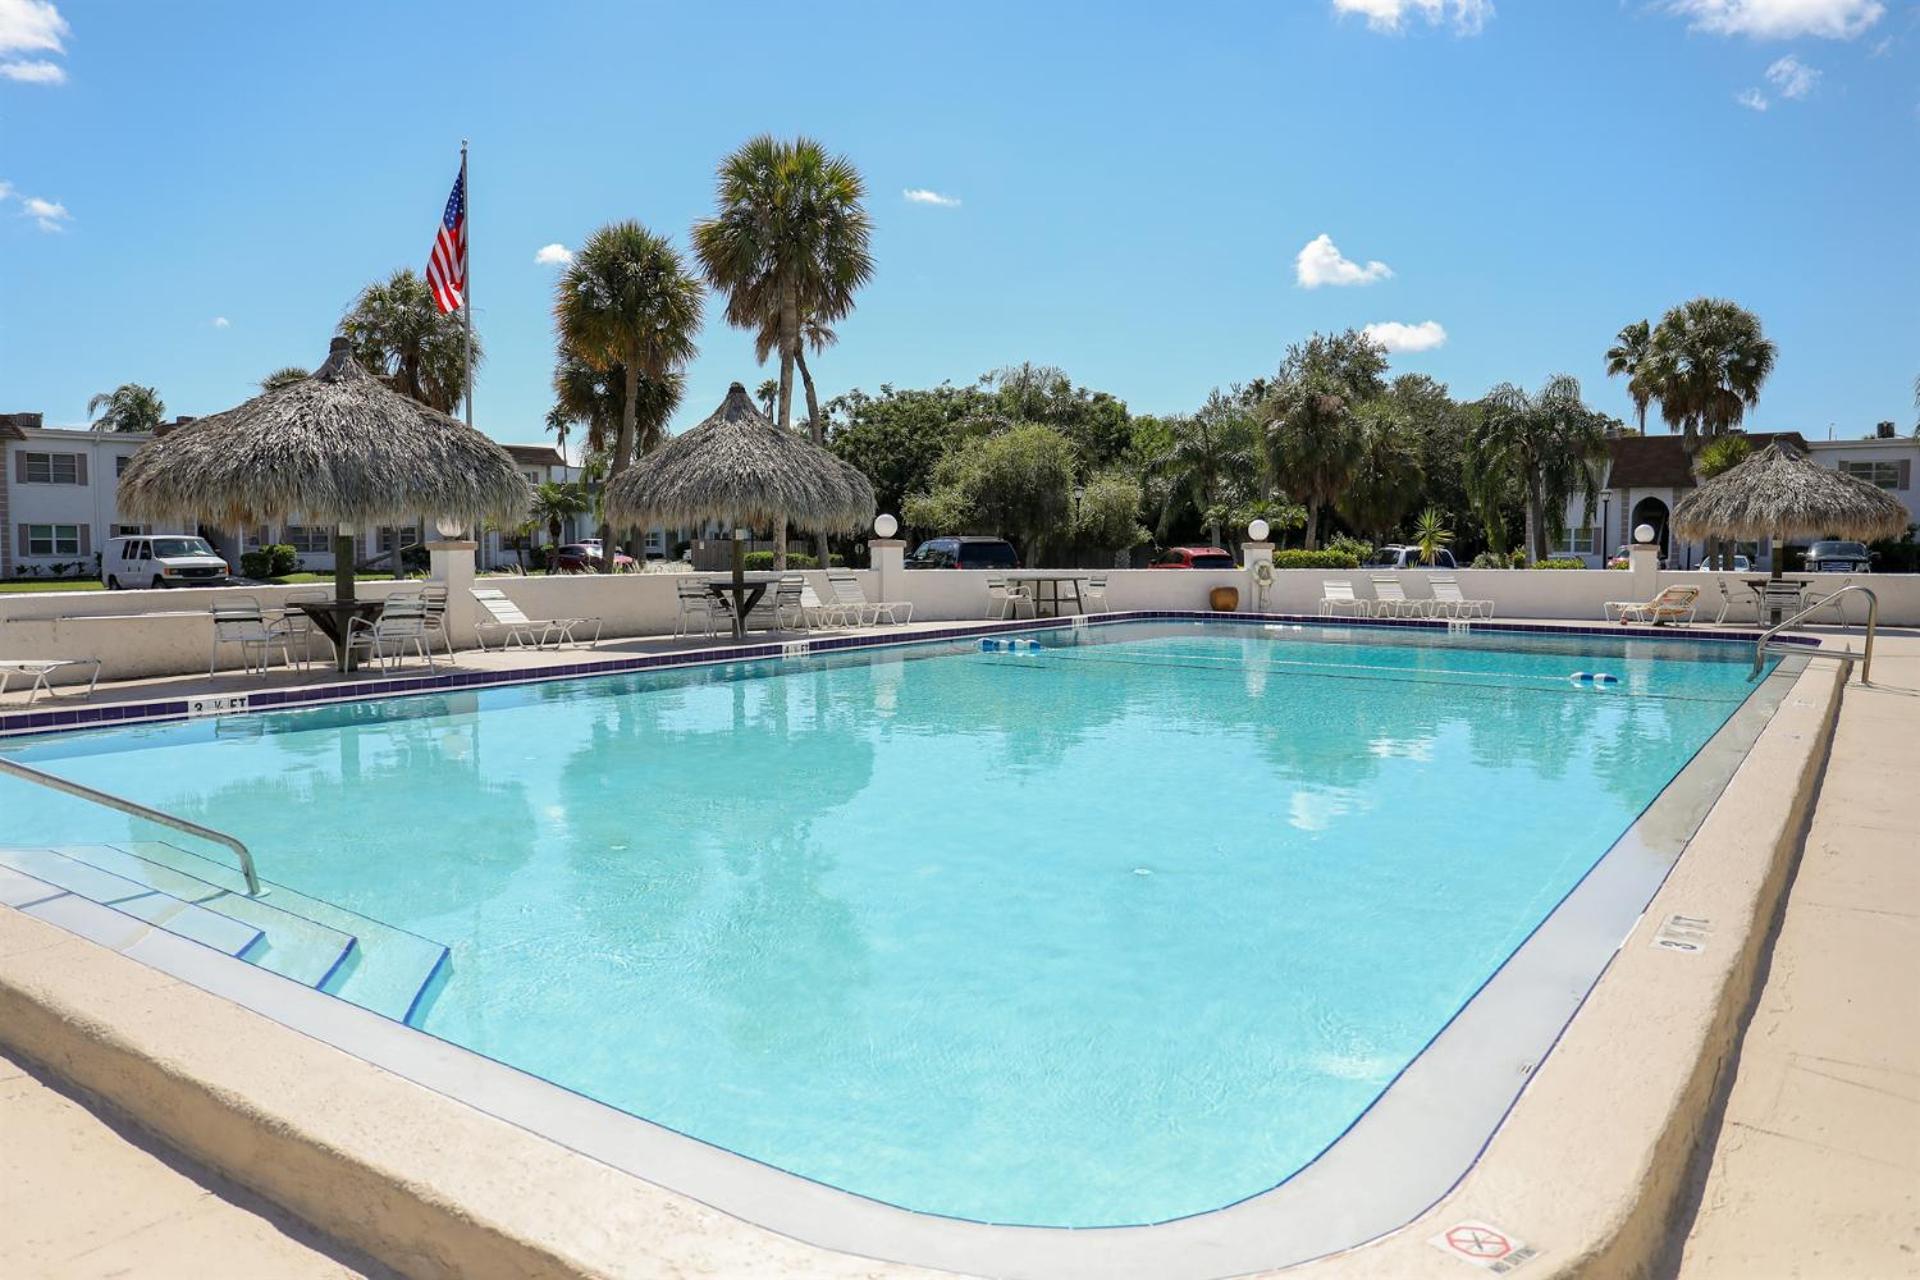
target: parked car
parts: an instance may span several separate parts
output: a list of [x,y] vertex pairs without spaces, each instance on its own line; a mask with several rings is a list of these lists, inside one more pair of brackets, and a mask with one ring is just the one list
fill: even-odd
[[[569,544],[559,547],[555,555],[555,571],[567,573],[603,572],[605,563],[602,546],[597,541]],[[635,560],[624,553],[615,552],[614,563],[616,572],[630,570],[635,567]]]
[[[1630,563],[1630,546],[1626,544],[1619,544],[1613,557],[1609,562],[1609,568],[1618,569],[1626,569]],[[1664,555],[1659,558],[1657,567],[1664,570],[1669,567],[1668,558]]]
[[1015,569],[1020,567],[1019,557],[1011,543],[1001,538],[981,536],[944,536],[922,541],[905,561],[905,568],[912,569]]
[[1423,563],[1421,550],[1418,546],[1402,545],[1388,545],[1380,548],[1365,561],[1363,567],[1373,569],[1402,569],[1455,570],[1457,565],[1451,551],[1446,549],[1437,549],[1432,563]]
[[1234,557],[1228,550],[1211,546],[1182,546],[1167,549],[1148,566],[1152,569],[1233,569],[1239,567]]
[[1854,573],[1870,573],[1873,555],[1862,542],[1841,540],[1822,540],[1811,544],[1804,558],[1805,571],[1813,572]]
[[[1752,563],[1750,557],[1744,554],[1736,553],[1731,557],[1732,565],[1731,571],[1735,573],[1747,573],[1752,571]],[[1709,557],[1703,564],[1703,569],[1709,572],[1725,571],[1725,567],[1718,558]]]
[[195,535],[164,534],[114,537],[109,540],[101,555],[102,583],[110,590],[225,585],[231,578],[231,566],[202,538]]

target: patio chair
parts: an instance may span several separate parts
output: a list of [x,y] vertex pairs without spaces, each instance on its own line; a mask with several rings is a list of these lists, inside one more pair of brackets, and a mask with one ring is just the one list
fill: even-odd
[[448,609],[448,590],[444,585],[428,584],[423,587],[420,593],[425,603],[426,627],[430,637],[438,635],[450,663],[455,659],[446,618]]
[[494,588],[471,588],[470,593],[490,617],[476,624],[476,637],[486,650],[485,635],[489,632],[506,632],[500,647],[503,651],[517,643],[522,647],[542,648],[550,638],[556,646],[579,643],[575,633],[591,624],[594,633],[586,643],[590,647],[597,643],[603,624],[600,618],[561,618],[541,620],[530,619],[504,592]]
[[285,665],[291,668],[293,663],[287,634],[276,631],[267,624],[258,600],[250,596],[231,596],[216,600],[209,610],[214,625],[208,672],[210,677],[215,673],[221,646],[225,644],[240,644],[243,672],[265,675],[271,648],[281,647]]
[[678,610],[674,635],[678,637],[685,635],[691,624],[698,623],[706,636],[713,636],[716,620],[730,620],[731,612],[726,603],[712,592],[705,579],[682,574],[676,582]]
[[1110,608],[1107,597],[1108,575],[1090,575],[1082,585],[1083,607],[1086,612],[1109,612]]
[[1494,611],[1494,601],[1469,599],[1464,596],[1458,582],[1452,575],[1436,575],[1429,579],[1434,599],[1432,610],[1435,615],[1443,614],[1455,618],[1492,618]]
[[432,670],[434,666],[426,600],[422,594],[407,592],[392,594],[385,598],[378,616],[371,620],[357,617],[349,619],[346,646],[349,654],[358,649],[365,649],[371,659],[379,660],[384,670],[396,667],[404,658],[407,648],[410,644]]
[[1715,580],[1720,600],[1720,604],[1714,620],[1714,625],[1720,625],[1724,622],[1728,614],[1735,606],[1737,602],[1733,592],[1726,578],[1722,577]]
[[857,576],[849,572],[829,572],[828,579],[833,594],[838,602],[863,621],[870,620],[872,624],[886,623],[892,626],[911,622],[913,607],[911,602],[874,602],[867,599]]
[[1624,624],[1631,621],[1648,622],[1657,625],[1662,622],[1691,623],[1694,619],[1701,587],[1675,585],[1663,589],[1650,600],[1644,602],[1624,601],[1611,601],[1603,603],[1603,615],[1609,620]]
[[[31,706],[43,692],[50,698],[62,696],[89,697],[95,690],[102,665],[100,660],[92,658],[73,658],[69,659],[20,659],[0,660],[0,695],[4,695],[12,677],[18,675],[30,678],[27,700],[27,705]],[[92,669],[85,693],[74,695],[54,695],[48,680],[49,676],[68,667],[91,665]]]
[[323,602],[332,599],[331,592],[316,590],[291,593],[281,599],[282,616],[271,625],[271,629],[284,637],[288,646],[298,647],[302,655],[301,664],[303,668],[311,666],[313,638],[317,636],[328,641],[330,651],[333,647],[331,639],[316,627],[310,618],[296,607],[300,604]]
[[1411,617],[1430,615],[1432,602],[1413,599],[1407,596],[1399,579],[1391,574],[1370,575],[1375,597],[1374,616]]
[[1782,580],[1768,580],[1760,595],[1759,614],[1756,619],[1757,623],[1771,618],[1777,612],[1782,619],[1794,616],[1807,607],[1805,588],[1801,584]]
[[1031,609],[1033,602],[1025,585],[1012,582],[1004,577],[991,576],[986,579],[988,595],[988,617],[998,620],[1017,619],[1019,607],[1024,602]]
[[743,623],[743,630],[773,631],[794,629],[808,630],[808,620],[801,602],[801,582],[791,578],[784,578],[769,586],[748,610]]
[[1371,602],[1357,596],[1350,580],[1322,580],[1323,597],[1318,606],[1318,613],[1323,616],[1342,614],[1359,617],[1370,616]]

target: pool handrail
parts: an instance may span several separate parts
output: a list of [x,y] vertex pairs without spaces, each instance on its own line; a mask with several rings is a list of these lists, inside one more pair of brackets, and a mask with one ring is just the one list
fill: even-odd
[[[1876,593],[1866,585],[1850,583],[1819,599],[1792,616],[1770,627],[1756,640],[1753,666],[1749,679],[1757,678],[1764,665],[1764,657],[1770,642],[1776,634],[1821,610],[1849,592],[1858,592],[1865,595],[1869,601],[1863,648],[1860,665],[1860,679],[1862,684],[1870,683],[1870,673],[1875,633],[1877,628],[1878,597]],[[1845,627],[1845,614],[1841,612],[1842,626]]]
[[249,896],[265,896],[251,854],[246,845],[235,837],[122,797],[87,786],[0,756],[0,772],[123,812],[225,846],[237,856]]

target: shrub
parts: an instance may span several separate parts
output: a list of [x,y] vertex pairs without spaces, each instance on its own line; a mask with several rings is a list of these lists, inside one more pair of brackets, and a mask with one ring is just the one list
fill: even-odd
[[244,551],[240,558],[241,575],[250,579],[264,579],[273,576],[273,556],[270,548]]
[[[1344,554],[1353,557],[1356,567],[1373,556],[1377,548],[1370,542],[1343,534],[1333,537],[1327,544],[1323,551],[1330,553]],[[1347,567],[1345,566],[1302,566],[1306,567]]]
[[1532,567],[1536,569],[1549,570],[1583,569],[1587,567],[1583,560],[1572,558],[1558,558],[1538,561]]
[[1349,550],[1331,550],[1311,551],[1296,549],[1276,551],[1274,558],[1275,569],[1357,569],[1360,565],[1360,559]]
[[286,576],[298,571],[300,566],[299,556],[296,548],[289,544],[276,544],[266,549],[271,555],[271,576],[278,577]]
[[[772,551],[760,550],[745,553],[743,567],[745,571],[763,572],[773,570],[775,556]],[[819,568],[816,556],[789,550],[787,558],[788,571],[811,570]],[[845,557],[835,552],[830,558],[831,567],[845,567]]]

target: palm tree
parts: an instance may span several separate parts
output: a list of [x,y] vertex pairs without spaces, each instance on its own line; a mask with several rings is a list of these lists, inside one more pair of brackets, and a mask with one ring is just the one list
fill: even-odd
[[1174,508],[1184,502],[1193,506],[1215,545],[1222,545],[1229,510],[1236,499],[1251,496],[1247,491],[1259,470],[1258,450],[1249,415],[1242,406],[1216,388],[1198,412],[1165,421],[1172,436],[1165,453],[1152,464],[1168,481],[1168,509],[1160,521],[1163,535],[1169,527]]
[[763,379],[756,391],[756,399],[760,402],[767,417],[771,420],[774,416],[776,399],[778,392],[778,382],[774,378]]
[[1433,566],[1439,552],[1451,544],[1454,537],[1453,531],[1445,526],[1445,514],[1435,507],[1428,507],[1419,516],[1415,527],[1414,542],[1420,552],[1420,563]]
[[260,380],[259,386],[262,392],[270,392],[305,380],[310,374],[308,370],[295,366],[286,366],[276,370]]
[[[591,367],[578,357],[562,353],[552,378],[556,401],[547,418],[549,430],[561,430],[553,425],[558,420],[564,427],[577,423],[586,426],[585,453],[610,457],[624,411],[626,379],[624,364],[611,364],[604,373]],[[635,414],[636,456],[645,456],[663,443],[666,426],[679,407],[684,393],[684,373],[676,369],[662,379],[640,376]]]
[[165,406],[153,387],[130,383],[121,385],[111,392],[93,395],[88,402],[92,430],[104,432],[151,432],[164,422]]
[[1619,331],[1615,344],[1606,351],[1606,373],[1608,377],[1625,376],[1627,391],[1635,409],[1640,432],[1644,437],[1647,409],[1653,397],[1647,381],[1642,375],[1646,367],[1651,341],[1651,327],[1645,319],[1628,324]]
[[[467,391],[466,328],[459,313],[440,313],[427,283],[408,268],[364,288],[339,324],[338,333],[350,340],[356,359],[397,391],[441,411],[451,413]],[[477,334],[472,341],[472,366],[477,370],[485,355]]]
[[1353,471],[1357,440],[1351,390],[1339,379],[1323,370],[1311,369],[1282,381],[1266,406],[1271,416],[1265,430],[1266,445],[1275,476],[1288,493],[1306,505],[1305,549],[1317,549],[1321,509],[1338,501]]
[[[790,428],[794,370],[801,360],[807,322],[829,327],[853,311],[854,293],[872,277],[871,221],[862,203],[866,192],[863,178],[848,158],[829,155],[819,143],[803,136],[790,142],[763,135],[751,139],[723,160],[718,170],[718,205],[715,215],[694,225],[693,243],[711,286],[727,295],[727,322],[772,339],[764,354],[777,351],[780,361],[777,423]],[[810,426],[815,444],[824,444],[824,424],[815,413]],[[822,564],[826,564],[826,538],[818,540]]]
[[1585,406],[1577,379],[1561,373],[1550,377],[1539,392],[1531,394],[1512,384],[1497,385],[1481,402],[1479,419],[1468,436],[1466,465],[1469,491],[1484,495],[1517,490],[1524,498],[1527,552],[1534,563],[1547,558],[1549,537],[1563,533],[1566,503],[1576,493],[1583,493],[1589,514],[1599,498],[1599,466],[1606,453],[1606,418]]
[[1421,495],[1424,478],[1421,464],[1419,435],[1412,422],[1385,399],[1364,403],[1355,414],[1355,447],[1348,481],[1336,500],[1341,516],[1351,525],[1381,543]]
[[557,546],[561,537],[564,522],[571,517],[588,513],[593,507],[592,500],[583,487],[575,484],[548,481],[539,485],[535,491],[528,509],[530,520],[546,525],[550,541]]
[[[694,357],[703,308],[703,291],[669,241],[629,219],[602,227],[583,246],[556,285],[555,318],[563,364],[568,356],[609,379],[619,376],[620,416],[609,459],[609,480],[623,473],[633,460],[640,423],[643,378],[660,385],[656,394],[678,400],[678,372]],[[614,531],[602,525],[602,539],[611,559]]]

